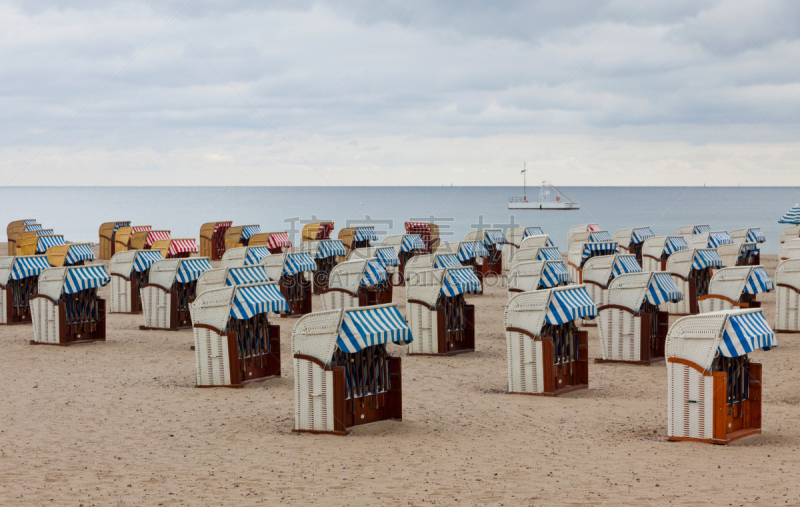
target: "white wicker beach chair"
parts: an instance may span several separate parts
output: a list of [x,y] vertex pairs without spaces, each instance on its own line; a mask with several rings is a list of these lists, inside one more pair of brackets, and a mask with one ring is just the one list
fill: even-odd
[[583,267],[583,282],[586,286],[587,291],[598,307],[607,303],[607,296],[609,284],[614,277],[622,274],[631,273],[640,273],[642,270],[635,256],[631,254],[614,254],[594,257],[587,259]]
[[613,240],[618,244],[621,253],[625,253],[634,255],[641,266],[642,262],[642,248],[644,243],[647,239],[655,236],[650,227],[638,227],[618,230],[613,236]]
[[756,243],[735,242],[734,244],[719,245],[716,249],[723,263],[723,267],[748,266],[757,265],[760,260],[760,254]]
[[535,261],[516,262],[507,279],[509,300],[518,293],[546,289],[561,286],[568,285],[570,281],[569,274],[562,261],[554,260]]
[[240,387],[248,383],[281,376],[280,349],[280,327],[269,322],[269,314],[289,312],[288,303],[282,295],[276,282],[261,282],[252,284],[234,285],[208,290],[198,295],[194,302],[190,305],[194,336],[196,367],[196,386],[201,387]]
[[660,236],[650,238],[644,241],[642,248],[642,265],[643,271],[652,271],[657,272],[666,271],[667,258],[674,252],[688,249],[688,246],[684,238],[680,236]]
[[800,259],[793,259],[780,262],[776,270],[776,306],[775,329],[778,332],[796,332],[800,331]]
[[155,329],[177,330],[191,327],[191,318],[189,305],[196,296],[197,280],[203,272],[212,269],[208,258],[192,258],[190,259],[167,259],[154,262],[150,267],[148,283],[140,289],[145,324],[139,328],[144,330]]
[[312,310],[312,303],[311,278],[318,267],[313,257],[308,252],[302,252],[300,247],[292,247],[281,253],[263,257],[260,263],[266,268],[267,276],[272,280],[279,281],[281,292],[289,303],[291,316],[309,314]]
[[509,263],[509,271],[513,270],[516,265],[522,262],[550,260],[564,261],[563,256],[556,246],[528,247],[527,246],[516,250]]
[[598,328],[600,337],[602,358],[595,359],[595,362],[620,362],[646,365],[664,359],[664,346],[669,324],[668,313],[658,310],[665,302],[681,300],[682,295],[668,273],[641,272],[619,275],[610,282],[606,304],[598,307],[599,319]]
[[414,338],[395,305],[383,305],[363,308],[344,309],[313,313],[302,317],[295,326],[292,335],[292,351],[294,358],[295,423],[293,431],[344,435],[354,426],[385,420],[402,420],[402,392],[401,359],[388,354],[386,345],[391,342],[398,344],[407,344]]
[[722,262],[715,249],[690,249],[676,252],[669,256],[667,263],[667,269],[676,285],[683,295],[683,299],[677,302],[671,302],[667,303],[668,312],[672,315],[686,315],[699,313],[698,299],[708,293],[708,288],[713,272],[713,268],[722,268]]
[[406,317],[415,340],[409,346],[409,355],[447,355],[475,351],[475,306],[467,303],[462,295],[480,290],[480,283],[472,270],[467,267],[428,270],[416,273],[408,282],[406,294]]
[[416,234],[407,234],[403,235],[390,236],[384,239],[381,246],[394,248],[394,249],[399,260],[399,264],[396,270],[393,270],[391,284],[397,286],[401,286],[405,284],[405,267],[411,258],[417,255],[424,254],[427,250],[425,244],[420,235]]
[[435,252],[436,258],[432,267],[436,269],[446,267],[459,267],[454,263],[458,262],[462,266],[468,266],[472,268],[476,276],[481,282],[481,290],[476,294],[482,294],[484,281],[488,278],[497,279],[498,275],[488,270],[487,263],[483,260],[489,256],[488,250],[481,241],[464,240],[466,241],[456,242],[441,243]]
[[786,241],[782,244],[780,248],[778,257],[780,261],[792,259],[800,259],[800,239],[791,239]]
[[676,235],[684,238],[688,243],[695,234],[697,234],[710,231],[710,226],[706,224],[702,225],[694,225],[682,226],[677,229]]
[[30,298],[30,305],[34,334],[33,344],[69,345],[94,341],[105,341],[106,335],[105,300],[98,297],[97,289],[108,284],[110,278],[104,266],[92,266],[66,267],[44,269],[39,275],[38,292]]
[[268,247],[264,246],[255,246],[251,247],[239,247],[226,250],[222,257],[221,263],[221,267],[225,268],[232,267],[239,267],[260,264],[263,258],[271,255]]
[[148,283],[150,266],[156,262],[164,258],[159,250],[126,250],[114,254],[111,258],[109,268],[111,280],[111,293],[109,313],[118,313],[137,314],[142,312],[142,303],[139,290]]
[[774,284],[762,266],[743,266],[741,267],[726,267],[715,272],[712,276],[707,294],[698,299],[700,313],[709,313],[717,311],[745,308],[760,308],[760,303],[755,299],[757,294],[774,290]]
[[[398,256],[397,251],[393,246],[389,245],[383,246],[368,247],[353,249],[347,258],[349,260],[361,260],[376,259],[388,273],[390,277],[395,278],[399,275],[400,260]],[[387,303],[391,302],[390,299]]]
[[38,278],[42,271],[51,267],[45,256],[9,256],[0,258],[0,324],[15,324],[30,323],[32,319],[31,309],[30,305],[32,296],[38,292]]
[[504,233],[501,229],[480,229],[482,230],[470,231],[467,235],[464,241],[473,241],[481,243],[485,248],[487,252],[486,256],[482,257],[483,266],[482,271],[499,276],[503,273],[503,258],[502,254],[506,240]]
[[[536,226],[527,227],[509,228],[505,233],[506,242],[502,251],[502,262],[504,270],[509,271],[508,267],[512,257],[517,249],[522,248],[522,244],[524,240],[534,237],[539,237],[544,236],[546,241],[548,241],[547,236],[540,227]],[[528,246],[550,246],[545,244],[539,244],[535,241],[531,241]]]
[[588,241],[588,233],[601,230],[598,224],[594,223],[595,224],[584,224],[572,226],[568,231],[568,239],[567,244],[568,252],[576,241]]
[[[574,236],[573,241],[568,254],[568,261],[567,268],[574,283],[583,283],[583,268],[585,263],[592,257],[617,254],[618,250],[618,244],[613,241],[607,231],[595,231],[587,233],[578,233]],[[577,240],[574,238],[581,237],[587,235],[587,240]]]
[[796,239],[800,238],[800,225],[794,225],[787,227],[782,230],[780,236],[780,243],[782,244],[789,240]]
[[668,396],[667,411],[667,435],[670,440],[691,440],[719,444],[726,444],[738,439],[761,432],[761,365],[750,361],[747,353],[762,348],[766,350],[778,344],[760,309],[715,312],[681,318],[670,328],[666,343]]
[[578,285],[521,293],[513,297],[506,307],[504,318],[507,344],[508,372],[508,391],[512,393],[553,396],[588,388],[588,332],[579,330],[578,319],[596,316],[596,307],[583,285]]
[[716,248],[725,245],[732,245],[734,242],[730,236],[726,231],[706,231],[694,234],[687,241],[689,248]]
[[265,266],[261,265],[249,265],[249,266],[221,268],[208,270],[201,273],[197,281],[196,292],[197,295],[201,294],[206,291],[231,286],[268,282],[277,280],[271,280],[267,274]]
[[324,310],[329,310],[370,306],[385,304],[390,304],[392,299],[392,289],[388,279],[388,273],[376,258],[350,260],[337,264],[332,270],[327,289],[322,293],[321,298]]
[[[295,251],[303,253],[308,253],[315,260],[317,267],[316,271],[312,274],[307,272],[305,276],[313,280],[311,287],[313,293],[319,294],[325,290],[328,286],[328,282],[332,270],[335,265],[347,256],[347,251],[341,240],[335,239],[322,239],[320,240],[307,240],[300,244]],[[324,222],[319,227],[326,227]]]

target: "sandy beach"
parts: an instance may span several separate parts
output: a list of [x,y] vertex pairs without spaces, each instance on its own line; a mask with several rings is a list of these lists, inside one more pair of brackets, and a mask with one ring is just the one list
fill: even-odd
[[[506,346],[502,323],[506,288],[489,288],[484,295],[469,297],[476,306],[476,352],[447,358],[406,357],[405,348],[389,346],[391,354],[403,356],[403,419],[354,428],[348,437],[293,433],[293,370],[289,338],[297,319],[281,318],[282,378],[237,389],[196,389],[192,332],[139,331],[142,316],[109,315],[106,342],[65,347],[31,346],[31,325],[1,327],[3,386],[0,390],[0,502],[4,505],[217,505],[221,504],[448,505],[791,504],[800,503],[800,367],[795,368],[800,335],[779,334],[777,350],[753,353],[753,360],[764,364],[763,434],[725,446],[666,442],[666,369],[663,362],[649,367],[590,363],[590,389],[555,398],[506,394]],[[774,295],[760,295],[768,323],[774,321]],[[601,355],[596,328],[590,327],[590,358]],[[771,277],[777,264],[777,256],[764,256],[763,261]],[[395,288],[394,301],[404,313],[404,288]],[[318,296],[314,296],[314,309],[322,309]]]

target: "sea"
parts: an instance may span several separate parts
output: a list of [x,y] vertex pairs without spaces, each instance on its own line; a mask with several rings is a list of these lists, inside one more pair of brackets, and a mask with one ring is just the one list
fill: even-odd
[[[508,210],[508,198],[523,194],[519,187],[117,187],[86,187],[5,187],[0,190],[0,220],[34,219],[72,242],[97,242],[100,223],[129,220],[134,225],[151,225],[155,229],[172,231],[172,238],[198,238],[200,226],[205,222],[232,221],[236,225],[260,225],[262,232],[287,231],[294,243],[299,242],[302,226],[309,222],[334,221],[337,231],[345,227],[373,225],[380,238],[403,233],[405,221],[433,221],[439,225],[443,241],[459,241],[473,229],[539,226],[566,252],[567,231],[573,224],[596,223],[612,234],[622,228],[648,226],[658,235],[673,234],[682,225],[707,224],[714,230],[760,227],[767,239],[761,253],[776,254],[779,248],[779,232],[786,226],[777,222],[800,198],[800,187],[566,187],[560,189],[573,200],[580,201],[580,210],[573,211]],[[539,187],[527,188],[528,200],[537,200]]]

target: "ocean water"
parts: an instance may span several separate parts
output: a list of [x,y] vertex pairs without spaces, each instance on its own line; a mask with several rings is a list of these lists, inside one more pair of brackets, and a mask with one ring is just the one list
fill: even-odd
[[[337,231],[346,226],[374,225],[380,237],[402,233],[407,220],[434,221],[439,224],[444,241],[460,241],[472,228],[540,225],[562,251],[566,251],[566,232],[573,225],[592,222],[611,232],[627,227],[650,226],[657,235],[673,234],[680,225],[709,224],[714,231],[759,226],[768,238],[761,252],[775,255],[779,247],[779,233],[785,226],[776,222],[788,209],[800,200],[800,187],[568,187],[561,190],[582,204],[579,211],[536,211],[507,209],[508,197],[522,195],[519,187],[132,187],[4,187],[0,191],[0,222],[34,218],[46,228],[52,228],[70,241],[98,241],[98,228],[102,222],[130,220],[136,225],[151,225],[155,228],[171,230],[173,238],[198,238],[201,223],[231,219],[236,225],[259,224],[263,232],[288,231],[293,242],[299,241],[303,222],[333,219]],[[536,199],[538,187],[528,188],[528,199]]]

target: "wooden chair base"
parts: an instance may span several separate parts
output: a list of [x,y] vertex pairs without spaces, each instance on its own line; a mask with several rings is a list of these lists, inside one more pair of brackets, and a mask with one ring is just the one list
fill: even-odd
[[64,346],[69,346],[78,344],[82,344],[96,342],[100,341],[105,343],[106,339],[104,338],[93,338],[95,339],[81,340],[64,343],[56,343],[42,342],[38,342],[34,340],[30,340],[30,345],[41,345]]
[[194,327],[190,326],[185,326],[173,328],[150,327],[142,325],[140,325],[139,328],[141,330],[150,330],[173,331],[177,331],[191,329]]
[[108,312],[108,314],[112,314],[129,315],[140,315],[143,313],[140,309],[139,311],[123,312]]
[[666,437],[670,441],[693,441],[718,445],[726,445],[734,441],[751,436],[760,434],[763,432],[758,428],[748,428],[733,432],[728,434],[726,439],[705,439],[686,437]]
[[800,333],[800,330],[796,330],[780,329],[774,329],[772,330],[776,333]]
[[610,363],[616,363],[636,365],[643,365],[648,366],[657,362],[665,361],[665,357],[655,357],[648,360],[633,361],[631,360],[615,360],[600,358],[595,358],[594,361],[595,364]]
[[509,392],[509,394],[518,394],[532,396],[537,396],[554,397],[585,389],[588,389],[588,384],[577,384],[579,385],[570,386],[558,389],[553,392],[530,393],[526,392]]
[[[349,427],[342,431],[330,431],[308,430],[304,430],[292,429],[292,432],[297,433],[324,434],[339,436],[345,436],[351,433],[353,427]],[[356,425],[360,427],[369,426],[382,423],[387,421],[391,421],[402,422],[402,418],[390,418],[363,424]]]

